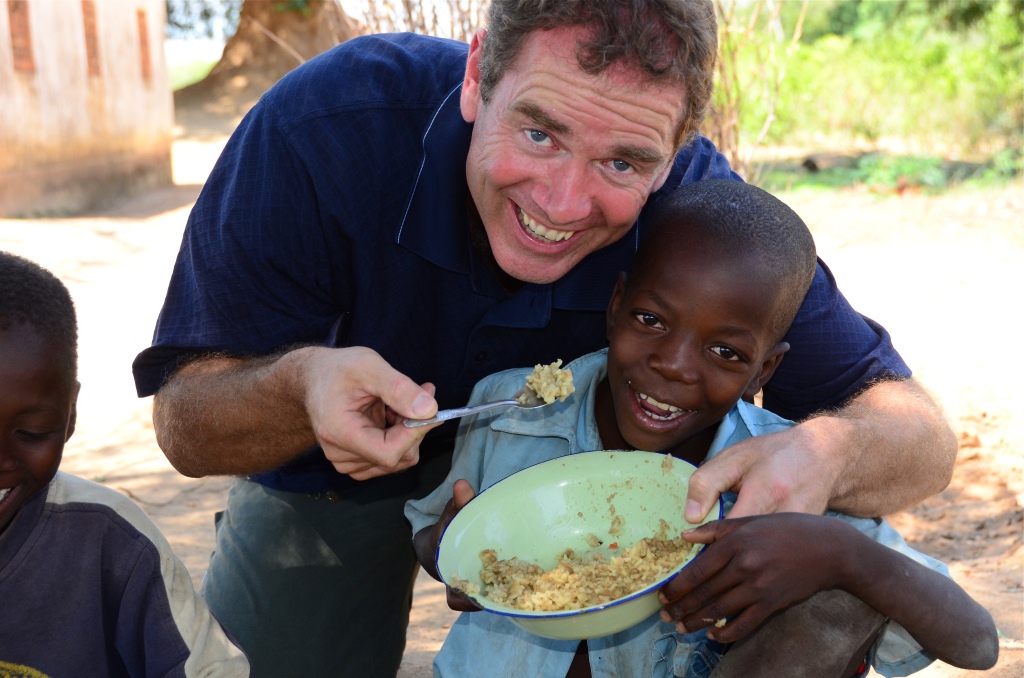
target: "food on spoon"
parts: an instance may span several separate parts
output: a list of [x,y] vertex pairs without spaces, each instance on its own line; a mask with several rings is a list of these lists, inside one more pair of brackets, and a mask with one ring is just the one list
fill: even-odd
[[[542,400],[547,404],[551,404],[557,399],[563,401],[575,391],[572,379],[572,375],[570,369],[560,369],[563,360],[559,359],[548,365],[536,365],[533,371],[526,379],[526,385]],[[523,394],[517,400],[522,404],[526,404],[529,399],[528,394]]]

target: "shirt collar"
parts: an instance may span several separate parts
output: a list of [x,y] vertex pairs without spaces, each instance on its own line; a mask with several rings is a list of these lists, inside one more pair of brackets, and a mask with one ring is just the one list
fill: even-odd
[[[448,93],[432,118],[423,137],[423,155],[410,198],[397,235],[396,242],[439,267],[454,272],[479,276],[486,267],[472,251],[467,214],[468,188],[465,169],[473,127],[462,118],[460,106],[461,84]],[[551,289],[551,303],[554,308],[578,311],[604,311],[619,272],[629,270],[639,239],[639,222],[619,241],[588,256],[562,278],[547,286]],[[496,285],[478,286],[478,291],[494,294],[500,287]]]

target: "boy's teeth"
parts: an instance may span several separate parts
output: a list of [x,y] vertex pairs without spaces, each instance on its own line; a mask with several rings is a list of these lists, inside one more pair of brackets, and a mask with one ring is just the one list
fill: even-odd
[[517,205],[517,211],[522,222],[530,232],[542,239],[551,242],[557,242],[568,239],[573,235],[573,231],[560,231],[548,228],[542,225],[537,223],[519,207]]
[[4,489],[0,489],[0,501],[2,501],[7,495],[10,492],[11,488],[2,488]]
[[647,402],[654,407],[667,412],[665,415],[660,415],[649,412],[647,414],[653,418],[663,420],[669,420],[677,418],[683,414],[683,410],[676,406],[660,402],[649,396],[638,391],[635,391],[638,398]]

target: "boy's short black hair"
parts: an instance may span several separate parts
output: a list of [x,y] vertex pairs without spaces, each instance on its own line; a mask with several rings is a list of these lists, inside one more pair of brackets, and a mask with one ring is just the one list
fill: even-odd
[[69,292],[64,284],[49,271],[32,261],[5,251],[0,251],[0,331],[8,331],[17,324],[22,323],[31,327],[52,343],[55,353],[55,358],[65,371],[72,384],[77,378],[77,325],[75,309]]
[[791,325],[814,277],[817,259],[813,237],[801,218],[781,201],[765,191],[742,181],[728,180],[704,180],[682,186],[658,202],[646,227],[634,265],[635,271],[667,235],[701,241],[717,253],[750,257],[758,263],[767,283],[778,285],[780,313],[773,323],[774,339],[781,340]]

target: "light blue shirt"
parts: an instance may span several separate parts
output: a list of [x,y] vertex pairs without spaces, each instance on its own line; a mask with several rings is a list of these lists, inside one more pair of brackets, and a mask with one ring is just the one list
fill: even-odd
[[[463,477],[479,492],[520,470],[545,461],[580,452],[604,449],[598,433],[594,410],[596,386],[605,377],[607,351],[597,351],[569,364],[577,391],[566,400],[535,411],[513,409],[466,418],[461,422],[450,472],[444,483],[424,499],[408,502],[405,511],[415,533],[435,523],[452,495],[454,482]],[[434,661],[434,675],[444,678],[481,675],[550,678],[565,678],[579,642],[555,640],[532,635],[503,616],[486,612],[461,613]],[[667,678],[688,675],[706,637],[705,630],[683,635],[655,614],[637,626],[610,636],[587,640],[593,678],[636,676]],[[904,676],[925,667],[934,660],[901,627],[890,621],[885,624],[871,652],[874,670],[886,676]],[[708,459],[726,447],[747,438],[783,430],[795,424],[741,400],[722,421],[708,453]],[[910,548],[895,530],[881,519],[864,519],[828,512],[848,522],[873,539],[948,577],[946,566]],[[470,404],[508,398],[522,386],[530,369],[514,369],[494,374],[480,381],[474,389]],[[727,508],[731,508],[735,494],[723,496]]]

